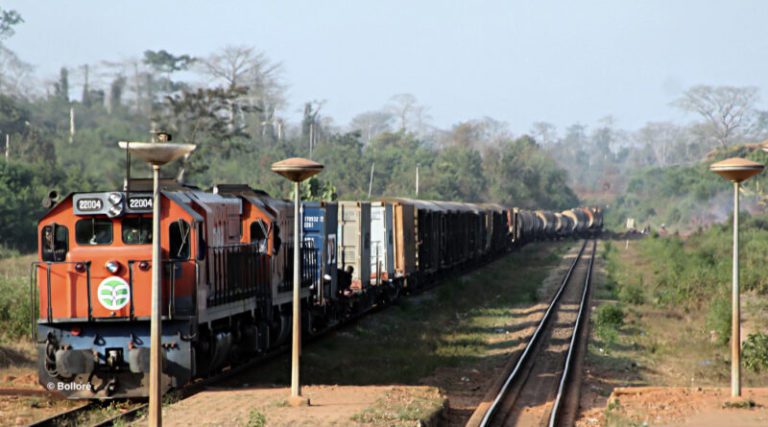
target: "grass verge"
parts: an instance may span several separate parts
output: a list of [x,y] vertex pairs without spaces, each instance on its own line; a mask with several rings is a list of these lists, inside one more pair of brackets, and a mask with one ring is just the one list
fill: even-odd
[[426,423],[438,416],[444,405],[444,397],[434,388],[406,388],[395,387],[372,405],[359,412],[352,415],[351,420],[358,423],[379,426],[407,426],[420,425],[420,422]]
[[[341,384],[356,385],[379,384],[420,384],[421,380],[433,374],[438,367],[452,367],[469,365],[494,356],[502,357],[510,349],[520,344],[519,340],[507,338],[520,329],[529,326],[523,319],[530,314],[524,309],[538,300],[538,290],[552,267],[559,264],[563,252],[572,245],[559,243],[536,243],[528,246],[523,250],[495,261],[466,275],[447,278],[436,288],[422,294],[401,299],[395,306],[365,318],[306,348],[302,355],[302,381],[309,384]],[[273,361],[253,374],[259,381],[286,385],[289,381],[288,359]]]

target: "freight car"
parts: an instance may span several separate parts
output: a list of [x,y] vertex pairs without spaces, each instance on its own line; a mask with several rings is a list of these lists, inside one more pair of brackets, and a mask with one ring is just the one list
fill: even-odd
[[[293,251],[300,250],[302,327],[307,334],[320,332],[408,292],[421,289],[448,273],[476,266],[527,242],[571,233],[594,233],[602,222],[599,209],[569,211],[581,221],[591,213],[591,220],[553,232],[535,212],[492,204],[474,204],[394,198],[375,201],[306,202],[302,209],[302,245],[293,248],[293,205],[244,185],[219,185],[208,191],[163,180],[161,193],[163,389],[178,387],[244,359],[279,347],[290,338]],[[78,193],[47,203],[51,207],[38,223],[39,260],[33,263],[33,290],[38,311],[37,332],[40,383],[76,399],[142,397],[148,392],[152,221],[152,196],[147,182],[131,180],[130,190]],[[558,218],[551,213],[542,216],[547,221]]]

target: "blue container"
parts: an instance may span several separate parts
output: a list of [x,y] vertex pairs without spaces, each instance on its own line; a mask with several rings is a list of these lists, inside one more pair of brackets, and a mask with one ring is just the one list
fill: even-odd
[[[335,299],[337,292],[337,241],[338,207],[336,202],[303,202],[302,207],[302,236],[304,241],[311,241],[317,254],[318,266],[317,278],[314,284],[315,304],[324,305]],[[330,275],[330,281],[325,277]]]

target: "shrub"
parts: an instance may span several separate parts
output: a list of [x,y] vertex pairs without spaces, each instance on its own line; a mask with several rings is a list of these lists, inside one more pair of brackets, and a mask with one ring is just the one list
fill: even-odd
[[17,280],[12,280],[0,278],[0,325],[3,325],[0,335],[0,341],[9,339],[13,340],[30,335],[32,325],[31,321],[32,315],[32,308],[30,304],[29,286],[23,279]]
[[747,368],[755,372],[759,372],[764,369],[768,368],[768,335],[761,333],[754,334],[750,334],[743,344],[743,357],[745,365]]
[[617,342],[618,338],[618,330],[624,323],[624,312],[620,306],[613,304],[602,304],[596,309],[595,329],[597,336],[605,342],[607,351],[610,346]]
[[248,420],[246,426],[249,427],[263,427],[267,425],[266,421],[266,416],[258,410],[254,409],[249,412]]
[[730,299],[724,296],[720,296],[715,298],[710,305],[706,320],[706,322],[708,329],[713,330],[717,333],[717,343],[724,345],[728,343],[730,339],[731,320],[732,316]]
[[619,293],[619,299],[623,302],[630,304],[639,305],[644,303],[645,301],[644,293],[642,285],[628,284],[620,288]]
[[596,326],[599,328],[610,328],[618,330],[624,323],[624,317],[625,315],[623,310],[619,305],[613,304],[604,304],[599,306],[596,312]]

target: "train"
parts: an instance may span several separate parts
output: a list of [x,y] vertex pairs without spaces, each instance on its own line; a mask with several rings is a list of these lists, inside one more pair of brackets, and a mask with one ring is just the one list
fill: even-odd
[[[162,257],[162,387],[165,392],[284,346],[291,337],[294,250],[300,251],[300,289],[303,337],[315,335],[379,306],[394,302],[404,294],[424,289],[444,277],[479,265],[533,241],[595,236],[602,230],[602,210],[596,207],[579,207],[560,212],[516,208],[499,205],[393,198],[370,201],[304,202],[301,211],[301,245],[294,248],[293,222],[295,213],[292,203],[246,185],[216,185],[206,190],[169,180],[160,180],[160,217]],[[32,300],[36,305],[36,341],[40,384],[71,399],[141,398],[148,395],[151,300],[153,196],[150,180],[128,180],[120,191],[72,193],[60,198],[54,191],[44,203],[49,209],[38,222],[38,258],[32,265]]]

